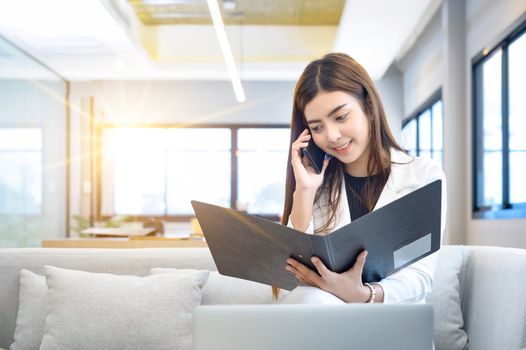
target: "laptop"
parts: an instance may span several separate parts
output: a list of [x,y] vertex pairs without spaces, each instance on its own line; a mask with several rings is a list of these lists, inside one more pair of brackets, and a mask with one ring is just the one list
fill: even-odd
[[431,350],[433,346],[433,310],[430,304],[347,304],[343,305],[227,305],[201,306],[195,309],[193,317],[193,350],[200,350],[292,350],[296,349],[307,350],[340,349],[350,350],[354,349],[367,350]]

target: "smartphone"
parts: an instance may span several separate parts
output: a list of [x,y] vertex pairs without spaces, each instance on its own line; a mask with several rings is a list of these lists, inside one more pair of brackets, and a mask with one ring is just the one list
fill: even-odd
[[317,174],[320,174],[322,170],[324,160],[327,154],[317,146],[311,139],[308,146],[302,149],[302,155],[307,158],[309,163]]

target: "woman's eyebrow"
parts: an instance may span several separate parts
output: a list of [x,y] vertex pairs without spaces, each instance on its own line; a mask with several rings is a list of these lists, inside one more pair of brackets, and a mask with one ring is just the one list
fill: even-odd
[[346,103],[344,103],[334,108],[328,115],[328,117],[329,117],[340,110],[342,108],[348,104]]
[[[348,103],[344,103],[336,107],[328,113],[328,117],[329,117],[334,114],[338,112],[341,108],[345,107]],[[321,122],[321,120],[319,119],[315,119],[313,120],[307,121],[307,124],[311,124]]]
[[[336,107],[331,111],[327,114],[327,118],[330,118],[330,116],[337,112],[344,107],[347,106],[348,103],[342,103],[342,104]],[[321,122],[321,119],[314,119],[313,120],[309,120],[308,119],[307,124],[312,124]]]

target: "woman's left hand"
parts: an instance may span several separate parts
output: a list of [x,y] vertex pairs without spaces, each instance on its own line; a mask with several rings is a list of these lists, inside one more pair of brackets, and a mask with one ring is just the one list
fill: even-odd
[[305,284],[314,286],[326,291],[338,297],[346,302],[367,302],[370,296],[370,290],[362,284],[362,273],[368,251],[364,251],[359,254],[353,267],[346,271],[340,274],[329,270],[318,257],[312,257],[311,260],[320,275],[296,260],[291,258],[287,259],[287,263],[286,270],[295,274],[296,278]]

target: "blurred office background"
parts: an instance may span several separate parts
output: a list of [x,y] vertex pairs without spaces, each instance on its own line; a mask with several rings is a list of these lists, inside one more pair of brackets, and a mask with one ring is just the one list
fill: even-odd
[[[136,222],[183,229],[194,216],[189,201],[194,198],[277,220],[282,211],[293,91],[297,79],[308,62],[332,51],[345,52],[360,61],[376,81],[395,136],[412,154],[434,158],[443,166],[447,177],[448,203],[447,243],[526,247],[526,78],[526,2],[522,0],[372,0],[259,0],[46,0],[0,1],[0,247],[38,247],[44,239],[76,237],[79,224],[94,226],[121,214]],[[221,14],[240,85],[232,68],[227,67],[210,11],[213,2]]]

